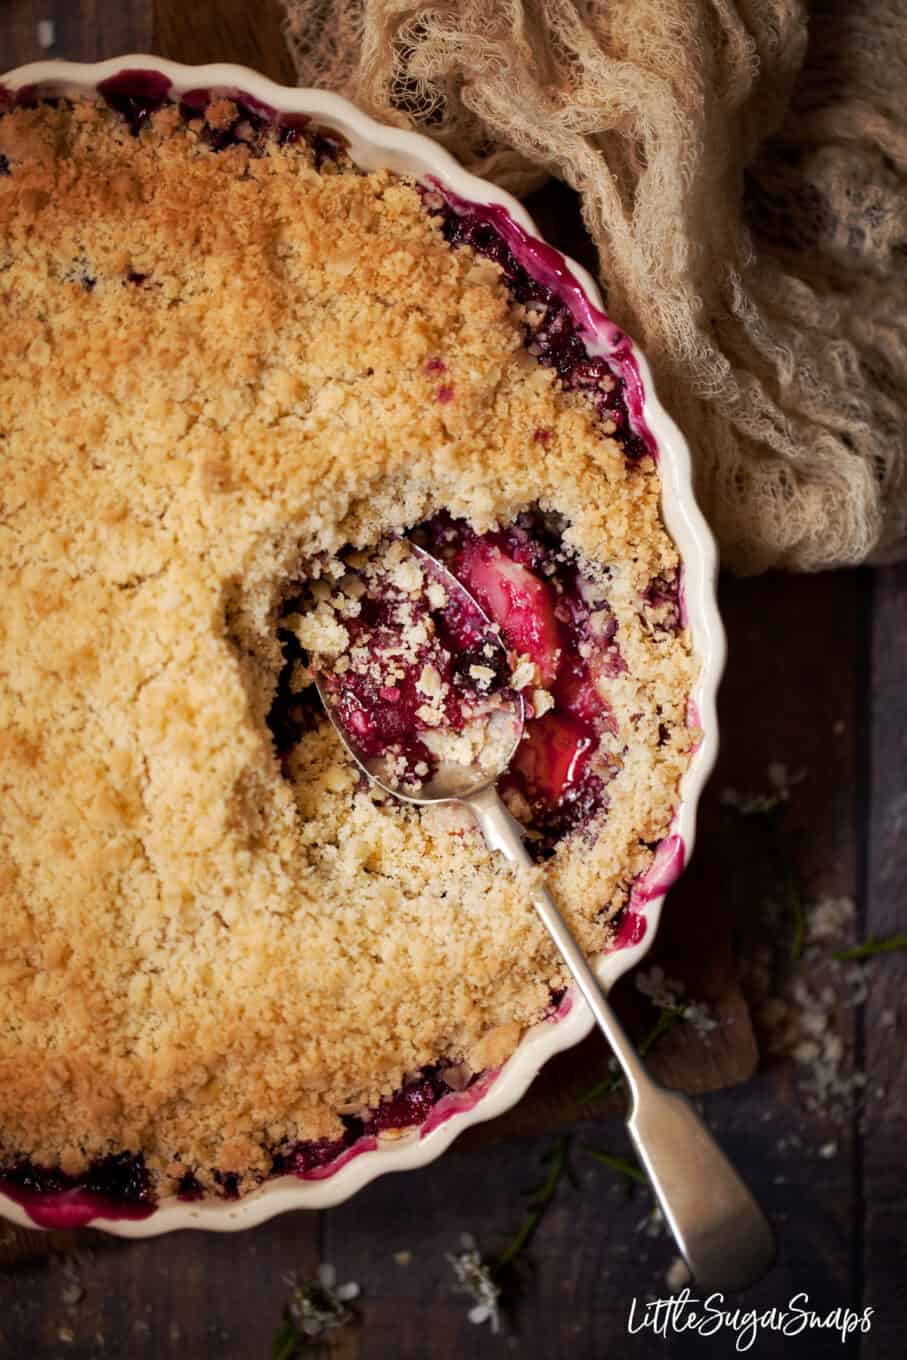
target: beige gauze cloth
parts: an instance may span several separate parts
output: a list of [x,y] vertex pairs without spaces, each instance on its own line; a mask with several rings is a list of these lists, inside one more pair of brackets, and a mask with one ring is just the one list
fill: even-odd
[[440,141],[469,168],[521,196],[556,174],[580,193],[585,224],[596,244],[609,314],[640,343],[652,363],[661,396],[694,450],[698,496],[720,541],[724,564],[746,574],[775,566],[809,570],[864,561],[891,561],[907,551],[907,0],[817,0],[808,7],[797,0],[321,0],[284,0],[287,33],[301,82],[335,89],[384,122],[417,129]]

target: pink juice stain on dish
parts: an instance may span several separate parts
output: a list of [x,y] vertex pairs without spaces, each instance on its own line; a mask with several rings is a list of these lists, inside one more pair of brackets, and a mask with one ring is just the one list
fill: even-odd
[[630,906],[643,906],[666,892],[678,878],[683,870],[685,859],[685,850],[682,838],[677,833],[666,837],[658,846],[653,862],[635,883],[631,892]]
[[568,990],[565,992],[553,1014],[549,1018],[550,1022],[555,1023],[565,1018],[571,1012],[574,1002],[574,994]]
[[520,226],[503,205],[474,202],[459,196],[434,177],[429,177],[429,182],[455,212],[462,215],[468,214],[494,228],[518,262],[530,276],[547,288],[567,307],[578,329],[587,340],[603,348],[608,364],[623,381],[627,409],[633,430],[655,460],[658,455],[657,445],[644,417],[645,391],[630,340],[610,318],[590,301],[585,291],[569,269],[561,253]]
[[698,731],[700,734],[698,738],[691,746],[690,751],[691,755],[695,755],[701,747],[704,736],[704,731],[700,712],[698,706],[691,697],[687,702],[686,719],[687,727],[693,731]]
[[327,1179],[335,1174],[361,1154],[374,1150],[378,1145],[378,1139],[373,1135],[367,1135],[360,1138],[330,1161],[321,1165],[317,1165],[295,1172],[296,1178],[305,1181],[315,1181]]
[[612,949],[623,949],[638,944],[644,939],[647,928],[645,909],[649,902],[664,895],[681,874],[685,861],[685,848],[682,838],[676,833],[667,837],[659,844],[652,864],[637,880],[631,891],[630,900],[625,910],[613,944]]
[[500,1075],[502,1068],[486,1069],[465,1091],[454,1092],[441,1098],[421,1125],[419,1131],[420,1139],[455,1115],[466,1112],[474,1108],[485,1095]]
[[5,1180],[0,1180],[0,1192],[21,1206],[36,1225],[45,1229],[71,1229],[85,1226],[99,1218],[116,1221],[138,1221],[150,1217],[157,1207],[155,1203],[116,1201],[82,1188],[76,1188],[58,1191],[32,1191],[12,1184]]

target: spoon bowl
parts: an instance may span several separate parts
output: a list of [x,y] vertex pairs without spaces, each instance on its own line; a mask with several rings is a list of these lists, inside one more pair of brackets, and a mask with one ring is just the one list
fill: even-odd
[[[365,755],[339,716],[333,694],[321,671],[315,671],[315,684],[326,713],[351,758],[373,783],[393,796],[416,806],[467,800],[495,783],[509,767],[523,734],[526,716],[524,699],[518,690],[507,689],[499,697],[499,705],[487,716],[488,740],[481,764],[464,765],[450,759],[440,759],[435,770],[416,790],[392,780],[384,758]],[[487,624],[486,642],[496,648],[506,662],[507,650],[488,615],[455,576],[437,558],[411,541],[409,546],[429,575],[442,586],[449,596],[456,596]]]

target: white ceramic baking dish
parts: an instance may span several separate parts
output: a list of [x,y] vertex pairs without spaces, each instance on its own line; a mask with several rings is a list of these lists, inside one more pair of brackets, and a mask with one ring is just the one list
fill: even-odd
[[[724,637],[716,603],[717,556],[714,540],[693,497],[690,454],[684,438],[658,401],[648,364],[638,349],[607,320],[597,286],[586,270],[544,244],[527,212],[511,195],[468,173],[443,149],[424,136],[383,126],[334,93],[280,86],[250,69],[228,64],[186,66],[144,55],[132,55],[92,65],[61,62],[37,62],[0,77],[0,87],[12,93],[34,85],[46,92],[91,92],[101,83],[126,72],[156,73],[170,82],[170,96],[203,89],[248,96],[249,102],[282,115],[306,115],[316,126],[343,134],[352,160],[364,168],[383,167],[436,185],[467,203],[491,210],[493,221],[523,265],[566,299],[593,353],[609,356],[625,377],[636,430],[646,429],[657,447],[663,488],[663,518],[682,556],[685,607],[698,669],[691,701],[704,735],[684,778],[672,830],[643,881],[637,884],[618,947],[599,958],[596,971],[607,988],[641,959],[651,945],[658,924],[664,892],[679,873],[693,848],[697,802],[717,753],[716,692],[724,661]],[[94,1217],[91,1225],[125,1237],[145,1237],[187,1227],[229,1232],[250,1227],[288,1209],[321,1209],[342,1202],[379,1175],[421,1167],[435,1159],[469,1126],[498,1116],[518,1102],[546,1060],[580,1041],[592,1028],[592,1018],[584,1002],[568,993],[556,1018],[530,1030],[506,1064],[462,1094],[445,1097],[422,1127],[363,1152],[355,1148],[316,1179],[274,1178],[239,1201],[216,1199],[193,1202],[165,1199],[149,1217],[138,1219]],[[0,1193],[0,1214],[23,1227],[35,1224],[24,1208]]]

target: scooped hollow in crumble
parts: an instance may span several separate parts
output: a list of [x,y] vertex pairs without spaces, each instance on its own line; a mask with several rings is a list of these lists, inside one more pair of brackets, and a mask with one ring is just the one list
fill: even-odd
[[[522,583],[530,612],[535,592],[511,535],[527,512],[558,528],[567,578],[577,560],[599,589],[613,663],[588,679],[582,650],[553,664],[545,617],[533,637],[533,688],[608,711],[599,736],[614,771],[595,816],[550,842],[547,880],[585,948],[595,950],[670,823],[693,738],[685,723],[691,669],[685,629],[665,626],[662,582],[676,579],[678,556],[659,519],[659,474],[648,457],[631,465],[585,401],[526,351],[526,319],[492,262],[448,245],[410,182],[315,161],[306,144],[213,147],[204,124],[165,106],[137,134],[102,103],[62,101],[0,117],[0,239],[0,574],[0,1151],[75,1172],[114,1149],[141,1151],[163,1190],[192,1175],[234,1174],[243,1189],[271,1169],[276,1151],[299,1140],[336,1137],[342,1112],[369,1108],[438,1058],[484,1067],[499,1064],[565,981],[520,882],[494,863],[476,832],[455,810],[406,808],[365,785],[326,722],[302,723],[284,748],[271,718],[286,660],[278,634],[291,591],[319,562],[450,520],[477,593]],[[554,738],[538,748],[513,795],[532,802],[532,780],[560,748]],[[515,565],[489,574],[495,552]]]
[[325,564],[335,587],[323,576],[309,586],[301,613],[285,615],[283,621],[303,647],[309,667],[320,677],[319,695],[355,757],[386,787],[407,797],[437,798],[488,783],[507,767],[522,726],[523,704],[513,686],[521,665],[511,666],[498,629],[456,579],[435,560],[399,537],[372,554],[351,554],[349,560]]

